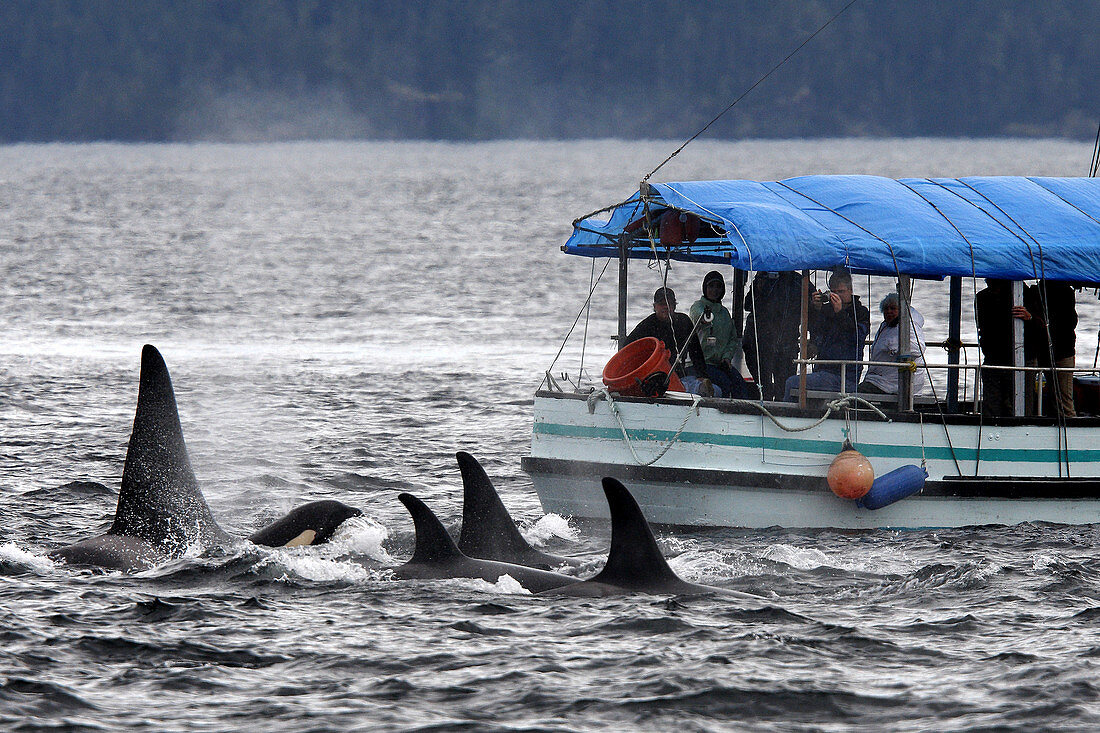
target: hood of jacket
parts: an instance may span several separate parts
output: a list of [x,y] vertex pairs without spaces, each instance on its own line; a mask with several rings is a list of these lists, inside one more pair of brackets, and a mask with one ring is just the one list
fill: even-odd
[[708,284],[712,281],[717,280],[721,285],[721,294],[716,302],[720,302],[724,297],[726,292],[726,288],[723,276],[719,271],[710,271],[705,276],[702,282],[702,291],[703,297],[706,297]]

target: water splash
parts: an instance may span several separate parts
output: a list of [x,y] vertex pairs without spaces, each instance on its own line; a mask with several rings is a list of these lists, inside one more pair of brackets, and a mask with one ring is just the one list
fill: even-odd
[[42,575],[55,570],[59,564],[44,556],[23,549],[10,542],[0,545],[0,566],[11,565],[17,571],[23,570]]
[[509,575],[504,574],[494,583],[479,580],[474,582],[475,587],[479,586],[487,592],[509,595],[532,595],[531,591],[525,588],[516,580]]
[[320,546],[326,555],[338,556],[348,554],[364,555],[377,562],[392,563],[393,559],[383,546],[389,535],[388,528],[372,518],[364,516],[347,519],[336,531],[330,539],[328,544]]
[[753,564],[746,561],[741,553],[723,550],[712,550],[708,551],[694,551],[686,552],[669,559],[669,565],[680,577],[693,582],[712,583],[737,577],[754,572]]
[[317,582],[345,582],[355,584],[362,584],[378,579],[368,568],[349,560],[339,560],[321,556],[314,548],[306,547],[292,548],[274,550],[271,554],[263,558],[253,566],[253,571],[263,575],[270,575],[278,582],[290,582],[293,578]]
[[812,570],[816,568],[825,566],[832,567],[829,555],[815,548],[803,548],[785,544],[775,544],[765,550],[762,556],[765,559],[785,564],[800,570]]
[[579,532],[569,524],[568,520],[557,514],[552,513],[543,516],[532,526],[525,529],[521,528],[521,533],[530,544],[537,547],[543,547],[552,539],[557,538],[574,542],[579,539]]

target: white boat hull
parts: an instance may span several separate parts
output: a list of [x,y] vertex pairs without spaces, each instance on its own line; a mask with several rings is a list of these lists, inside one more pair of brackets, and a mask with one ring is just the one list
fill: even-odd
[[[810,427],[803,432],[787,432],[755,409],[723,407],[721,401],[708,401],[694,411],[687,400],[616,400],[619,421],[605,399],[588,400],[576,395],[541,393],[536,397],[532,455],[523,461],[545,510],[570,516],[607,517],[600,481],[603,476],[616,476],[633,492],[651,522],[672,525],[746,527],[918,528],[1030,522],[1100,523],[1100,421],[1087,420],[1062,432],[1056,424],[1030,424],[1018,419],[983,424],[975,418],[928,415],[887,422],[869,412],[861,412],[858,420],[835,416],[813,427],[817,419],[787,407],[772,407],[786,428]],[[868,510],[833,495],[823,478],[846,435],[871,461],[877,476],[904,465],[924,463],[930,476],[923,492],[877,510]]]

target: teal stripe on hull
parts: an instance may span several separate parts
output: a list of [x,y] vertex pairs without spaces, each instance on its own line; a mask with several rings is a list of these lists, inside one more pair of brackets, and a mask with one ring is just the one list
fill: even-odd
[[[757,448],[831,456],[838,452],[838,441],[786,437],[737,435],[689,432],[685,431],[678,438],[678,442],[734,447]],[[948,447],[928,446],[922,451],[921,445],[888,445],[859,442],[855,446],[868,458],[881,457],[919,461],[923,456],[930,460],[952,460],[952,452]],[[983,462],[1038,463],[1059,463],[1058,449],[1024,448],[982,448],[980,457]],[[590,426],[574,426],[535,421],[533,433],[573,438],[590,438],[622,441],[622,432],[617,428],[605,428]],[[631,441],[664,443],[676,436],[674,431],[646,429],[627,429]],[[1070,463],[1090,463],[1100,461],[1100,449],[1075,449],[1068,452]],[[976,449],[955,447],[954,458],[963,461],[977,461],[978,453]]]

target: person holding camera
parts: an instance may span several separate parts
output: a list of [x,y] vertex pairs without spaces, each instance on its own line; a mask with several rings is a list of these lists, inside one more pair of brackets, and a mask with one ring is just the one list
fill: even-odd
[[[865,343],[870,330],[870,313],[853,292],[851,274],[845,270],[837,270],[829,278],[829,291],[813,293],[809,322],[809,333],[816,351],[816,358],[822,360],[862,361]],[[841,391],[841,364],[822,364],[814,366],[813,372],[806,377],[806,389],[832,391]],[[845,369],[845,392],[856,393],[861,370],[861,366],[847,365]],[[799,387],[799,374],[787,379],[784,397],[785,401],[796,401]]]
[[705,274],[702,284],[702,297],[691,306],[689,313],[705,358],[706,375],[721,391],[723,397],[751,399],[755,396],[738,371],[733,366],[739,341],[736,336],[731,313],[722,303],[726,289],[723,276],[717,270]]

